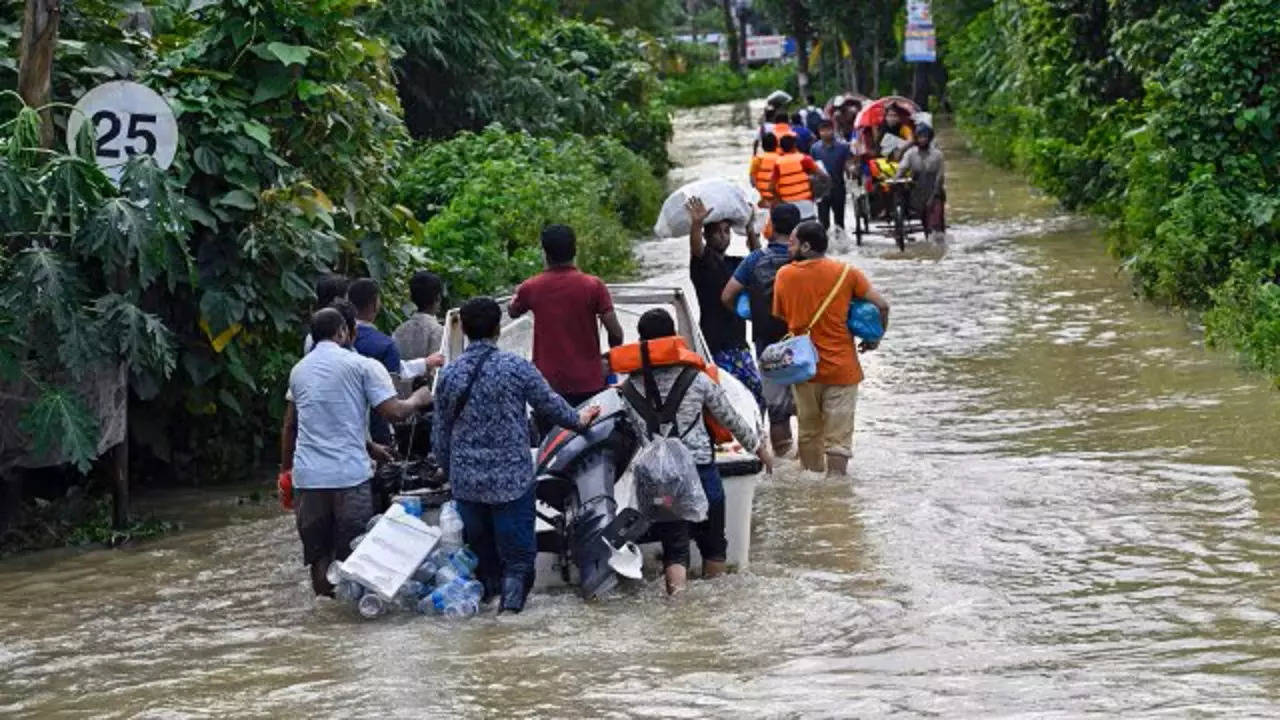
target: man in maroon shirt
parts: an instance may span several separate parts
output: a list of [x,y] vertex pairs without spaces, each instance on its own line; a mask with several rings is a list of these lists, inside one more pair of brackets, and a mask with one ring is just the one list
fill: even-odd
[[519,286],[509,308],[510,317],[517,318],[531,310],[535,315],[532,361],[553,389],[575,407],[605,388],[605,379],[598,333],[600,323],[604,323],[610,347],[623,344],[623,331],[614,311],[611,297],[606,286],[599,278],[579,271],[574,264],[576,240],[573,230],[566,225],[549,225],[540,233],[547,269]]

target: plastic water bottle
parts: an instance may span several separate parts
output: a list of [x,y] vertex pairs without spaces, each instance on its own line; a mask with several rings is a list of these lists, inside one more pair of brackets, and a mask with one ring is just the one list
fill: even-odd
[[357,610],[361,616],[367,619],[372,619],[387,613],[390,610],[391,604],[375,593],[369,592],[362,596],[357,603]]
[[332,585],[336,586],[344,579],[343,572],[343,567],[341,561],[336,560],[330,563],[326,571],[326,580]]
[[396,502],[403,507],[406,513],[419,519],[422,517],[423,509],[421,498],[416,496],[402,496],[396,499]]
[[439,550],[435,550],[429,555],[412,575],[412,579],[422,583],[427,586],[434,586],[436,576],[443,558]]
[[454,501],[450,501],[441,506],[439,521],[439,526],[442,533],[439,545],[444,552],[451,553],[463,545],[463,521]]
[[342,580],[335,585],[334,591],[336,599],[340,601],[353,604],[359,601],[364,594],[364,587],[354,580]]
[[457,578],[446,585],[439,587],[431,593],[430,599],[436,612],[443,615],[453,617],[474,615],[478,610],[479,602],[483,594],[483,585],[477,581]]
[[408,580],[401,587],[397,594],[396,601],[401,608],[407,611],[414,611],[422,597],[429,594],[429,588],[422,583],[414,580]]
[[463,546],[439,561],[439,568],[436,574],[436,586],[444,586],[458,578],[465,580],[472,577],[478,564],[478,557],[467,547]]

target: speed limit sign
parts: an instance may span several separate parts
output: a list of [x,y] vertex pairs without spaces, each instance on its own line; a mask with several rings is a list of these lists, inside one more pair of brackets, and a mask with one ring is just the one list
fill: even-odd
[[162,170],[172,165],[176,150],[178,135],[177,123],[171,108],[161,96],[146,86],[131,81],[114,81],[97,86],[81,97],[69,119],[67,129],[67,145],[74,154],[81,126],[87,121],[92,124],[95,147],[94,156],[105,174],[115,182],[119,181],[124,165],[132,156],[140,154],[150,155]]

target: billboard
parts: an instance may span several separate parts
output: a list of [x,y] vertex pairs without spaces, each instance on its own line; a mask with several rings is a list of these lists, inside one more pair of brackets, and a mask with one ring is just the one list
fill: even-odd
[[904,59],[908,62],[937,62],[936,44],[936,32],[933,25],[930,7],[927,0],[907,0],[907,24],[904,41]]

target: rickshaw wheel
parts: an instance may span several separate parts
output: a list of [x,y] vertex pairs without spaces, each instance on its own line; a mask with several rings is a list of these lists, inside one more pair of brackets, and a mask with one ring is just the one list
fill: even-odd
[[861,193],[855,200],[855,241],[858,246],[862,245],[863,236],[869,232],[870,228],[870,201],[867,193]]
[[894,203],[894,234],[895,240],[900,252],[905,252],[906,237],[907,231],[907,208],[905,202],[900,201]]

